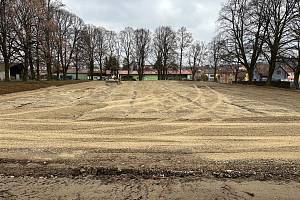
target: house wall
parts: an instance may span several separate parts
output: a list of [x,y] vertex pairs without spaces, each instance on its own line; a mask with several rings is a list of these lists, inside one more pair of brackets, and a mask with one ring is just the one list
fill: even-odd
[[[288,74],[280,67],[278,68],[276,68],[272,77],[272,80],[275,81],[288,81]],[[254,82],[255,80],[258,81],[262,81],[260,80],[266,81],[267,77],[261,77],[259,73],[258,73],[256,69],[254,72],[254,76],[253,78]]]
[[235,82],[235,76],[232,74],[222,74],[221,73],[219,82],[225,84],[232,84],[233,82],[234,80]]
[[5,78],[5,65],[4,64],[0,64],[0,81],[4,80]]
[[[253,81],[260,81],[262,78],[258,73],[256,70],[253,75]],[[249,80],[249,76],[247,73],[247,80]]]
[[272,77],[272,80],[276,81],[281,80],[281,81],[288,80],[288,76],[286,72],[281,68],[277,68],[279,69],[276,69]]
[[[144,75],[144,80],[147,81],[154,81],[158,80],[158,75],[146,75],[145,77]],[[137,78],[138,78],[138,77],[137,76]]]
[[[293,81],[294,81],[295,74],[293,73],[289,73],[288,78],[288,80],[292,82]],[[300,76],[299,78],[299,83],[300,81]]]
[[208,78],[208,81],[213,82],[214,80],[214,74],[206,74]]
[[5,72],[2,72],[1,70],[0,75],[0,81],[4,80],[5,78]]
[[[145,75],[143,80],[146,81],[158,81],[158,75]],[[169,80],[178,80],[180,79],[180,75],[169,75]],[[183,79],[192,80],[192,75],[182,75],[182,77]],[[139,79],[139,76],[138,75],[134,75],[133,78],[137,80]]]
[[[78,74],[78,79],[81,80],[88,80],[88,75],[86,74]],[[76,74],[67,74],[67,76],[72,76],[72,80],[76,80]]]
[[[87,74],[78,74],[78,79],[81,80],[88,80],[88,78],[89,78]],[[67,73],[67,75],[66,75],[68,79],[75,80],[76,80],[76,74],[74,73]],[[64,74],[60,73],[59,77],[62,81],[63,77],[63,75]],[[53,77],[56,78],[57,74],[55,74],[57,73],[53,74]],[[95,80],[97,80],[96,78]]]
[[[213,82],[214,80],[214,73],[207,73],[200,71],[198,71],[195,76],[196,81],[197,80],[201,79],[202,75],[206,75],[208,77],[208,81]],[[217,76],[218,78],[219,74],[217,74]],[[192,80],[192,77],[191,78]]]
[[[143,80],[148,81],[157,81],[158,79],[158,75],[145,75],[143,79]],[[136,75],[132,77],[136,80],[139,80],[139,76]]]

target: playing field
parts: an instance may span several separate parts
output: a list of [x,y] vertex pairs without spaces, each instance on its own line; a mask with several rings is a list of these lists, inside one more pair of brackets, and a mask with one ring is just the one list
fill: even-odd
[[[224,186],[222,181],[235,178],[241,181],[282,181],[282,196],[293,195],[286,199],[296,199],[299,194],[300,168],[300,92],[288,90],[194,82],[157,82],[124,82],[120,85],[107,85],[102,82],[88,82],[0,96],[0,173],[3,177],[0,181],[0,186],[5,187],[7,177],[13,176],[13,182],[21,185],[13,187],[20,189],[6,189],[2,196],[19,199],[27,199],[22,194],[22,188],[30,187],[31,183],[19,177],[31,177],[38,180],[42,177],[58,180],[56,186],[62,184],[60,179],[66,179],[73,184],[73,178],[91,179],[114,179],[116,185],[125,185],[119,179],[139,180],[143,186],[148,180],[167,185],[171,191],[176,191],[176,181],[196,181],[195,185],[202,186],[198,179],[205,179],[207,188],[218,187],[219,195],[230,199],[232,193],[243,199],[254,198],[260,199],[256,191],[239,193],[243,186],[232,192],[233,184]],[[114,199],[122,199],[126,192],[128,199],[156,199],[160,196],[147,196],[142,186],[141,198],[129,195],[139,194],[138,189],[134,188],[134,192],[128,188],[121,191],[110,191],[116,195]],[[78,199],[92,199],[92,195],[82,196],[69,190],[66,199],[79,195]],[[277,183],[261,182],[271,193]],[[190,199],[194,196],[184,196],[191,187],[185,186],[187,190],[174,197]],[[50,193],[47,198],[63,198],[64,192],[56,195],[41,186]],[[36,186],[38,192],[27,196],[39,198],[43,190]],[[254,189],[257,182],[249,183]],[[155,194],[159,193],[158,189],[152,188]],[[102,184],[89,182],[84,185],[93,184]],[[219,196],[208,196],[213,199]],[[194,190],[195,194],[202,191]],[[130,185],[137,185],[134,181]]]

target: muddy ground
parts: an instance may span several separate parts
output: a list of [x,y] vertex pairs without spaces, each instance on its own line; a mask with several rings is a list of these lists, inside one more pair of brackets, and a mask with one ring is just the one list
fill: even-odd
[[125,82],[121,85],[106,85],[101,82],[88,82],[74,85],[68,85],[0,96],[0,199],[299,199],[300,177],[300,95],[299,91],[243,86],[225,85],[195,82]]
[[43,88],[62,86],[64,85],[80,83],[84,82],[86,81],[77,81],[73,80],[67,81],[58,81],[52,80],[54,81],[26,81],[28,82],[12,81],[8,82],[0,81],[0,95],[13,93],[20,92],[29,91],[38,89]]

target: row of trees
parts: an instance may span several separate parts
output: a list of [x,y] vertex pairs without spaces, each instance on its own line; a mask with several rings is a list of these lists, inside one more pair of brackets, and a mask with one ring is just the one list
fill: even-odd
[[299,88],[298,81],[300,70],[300,33],[299,0],[230,0],[225,4],[220,12],[219,23],[219,34],[208,44],[194,40],[192,35],[185,27],[175,30],[168,26],[160,26],[153,32],[145,28],[135,29],[128,27],[118,33],[101,27],[85,24],[81,18],[65,10],[60,2],[56,0],[0,0],[0,59],[5,63],[5,80],[9,80],[9,68],[12,63],[23,63],[23,80],[31,79],[36,80],[41,79],[41,68],[45,68],[47,72],[47,79],[51,80],[55,71],[58,77],[61,70],[65,79],[70,66],[75,67],[78,76],[78,71],[83,67],[89,69],[91,78],[93,79],[95,68],[99,68],[101,72],[108,69],[115,73],[121,65],[129,74],[132,67],[138,70],[140,80],[142,80],[146,63],[153,65],[157,69],[160,81],[168,78],[168,69],[177,67],[181,72],[184,66],[188,66],[192,69],[193,79],[200,66],[210,63],[215,70],[215,80],[217,80],[217,68],[222,65],[243,65],[247,70],[250,82],[252,80],[256,64],[260,61],[268,62],[270,67],[268,84],[272,82],[272,76],[278,63],[284,63],[295,72],[295,85]]
[[219,22],[219,33],[213,41],[214,59],[216,66],[221,62],[227,62],[241,64],[247,69],[250,81],[252,81],[256,64],[260,61],[269,63],[269,73],[268,84],[271,84],[273,73],[279,63],[283,63],[294,71],[295,77],[295,85],[299,89],[300,60],[299,56],[300,52],[300,4],[299,0],[229,0],[223,7],[220,13]]
[[9,81],[9,68],[12,63],[24,63],[22,79],[40,80],[40,76],[41,68],[45,68],[47,72],[47,79],[51,80],[55,71],[59,77],[60,70],[65,78],[70,67],[71,66],[76,68],[77,78],[79,69],[84,67],[89,69],[91,79],[93,79],[95,68],[100,68],[101,72],[108,69],[114,72],[118,70],[120,65],[130,73],[130,68],[135,67],[138,71],[140,80],[142,80],[146,63],[154,65],[158,71],[159,79],[164,80],[168,78],[168,69],[178,67],[182,72],[183,66],[190,65],[195,75],[199,66],[203,63],[207,54],[207,49],[203,42],[198,41],[194,41],[191,33],[184,27],[176,31],[167,26],[162,26],[156,29],[154,33],[147,29],[142,28],[136,29],[128,27],[118,33],[106,29],[102,27],[98,27],[84,23],[82,19],[75,15],[64,9],[62,4],[58,1],[52,0],[0,0],[0,59],[5,63],[5,80]]

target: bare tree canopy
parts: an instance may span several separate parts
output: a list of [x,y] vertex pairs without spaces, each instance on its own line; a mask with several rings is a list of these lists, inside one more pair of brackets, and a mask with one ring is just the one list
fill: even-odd
[[14,53],[14,47],[15,35],[13,31],[14,27],[12,22],[14,17],[12,13],[13,13],[13,9],[12,5],[16,2],[9,0],[1,0],[0,3],[0,47],[1,55],[3,58],[5,66],[5,79],[7,82],[10,78],[9,77],[9,67],[12,57]]
[[158,69],[159,79],[163,80],[167,80],[168,76],[168,70],[169,68],[174,66],[174,64],[176,61],[177,52],[176,51],[177,48],[176,33],[171,27],[167,26],[162,26],[158,28],[157,28],[154,35],[154,42],[153,40],[155,50],[160,57],[162,61],[162,65],[161,69]]
[[192,33],[188,32],[186,27],[181,27],[177,32],[177,41],[179,49],[179,59],[180,75],[180,79],[182,79],[182,70],[184,55],[186,49],[190,47],[190,46],[193,41]]
[[[253,81],[253,74],[256,66],[259,60],[266,61],[269,65],[269,69],[268,84],[271,84],[275,69],[282,61],[281,57],[288,51],[291,50],[291,46],[297,46],[296,38],[293,30],[297,29],[297,22],[299,19],[299,0],[229,0],[223,7],[220,13],[219,22],[219,34],[226,44],[227,54],[228,55],[223,57],[236,57],[236,61],[247,69],[249,81]],[[293,52],[296,52],[295,47]]]
[[124,30],[120,32],[120,39],[121,51],[124,57],[123,68],[128,70],[128,75],[130,75],[130,68],[133,64],[134,60],[134,32],[133,28],[129,27],[128,27]]
[[169,80],[169,70],[178,70],[181,75],[177,78],[182,79],[182,69],[193,68],[193,78],[201,64],[209,60],[214,71],[214,80],[217,81],[217,69],[223,65],[241,66],[246,69],[250,84],[254,78],[254,74],[258,62],[267,62],[269,66],[268,84],[271,83],[275,68],[281,63],[286,63],[294,73],[296,88],[300,87],[296,80],[299,74],[299,0],[229,0],[222,6],[217,23],[218,30],[213,40],[207,46],[200,42],[194,42],[193,34],[184,26],[175,31],[172,26],[160,26],[153,32],[147,29],[127,27],[119,32],[87,24],[79,17],[65,9],[59,0],[14,0],[10,1],[0,0],[0,57],[5,65],[5,80],[10,80],[9,71],[11,63],[22,63],[22,80],[32,79],[41,80],[41,70],[46,70],[48,81],[55,77],[58,79],[67,79],[68,69],[76,68],[76,79],[78,79],[79,70],[83,68],[89,70],[89,78],[94,80],[94,74],[99,72],[101,81],[106,70],[118,70],[122,68],[126,70],[129,78],[132,69],[138,69],[139,79],[143,80],[145,67],[148,63],[153,65],[157,72],[159,80]]
[[192,70],[192,79],[195,80],[195,76],[197,71],[204,65],[206,58],[208,54],[208,50],[207,47],[204,42],[196,41],[191,45],[191,46],[189,50],[189,64]]
[[134,33],[134,47],[135,57],[138,68],[139,79],[140,81],[143,80],[144,74],[145,62],[149,55],[150,49],[151,38],[150,31],[146,29],[136,29]]

